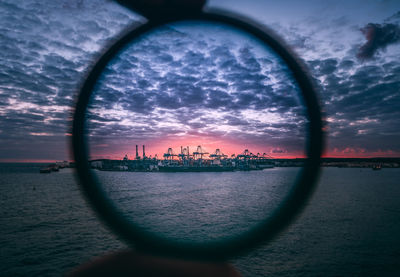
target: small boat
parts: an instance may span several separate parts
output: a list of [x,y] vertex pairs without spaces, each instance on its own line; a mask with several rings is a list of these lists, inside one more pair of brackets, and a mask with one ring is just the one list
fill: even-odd
[[43,167],[45,168],[40,168],[40,171],[38,172],[43,173],[51,173],[52,169],[49,167]]
[[372,166],[372,170],[381,170],[382,168],[381,164],[376,164]]

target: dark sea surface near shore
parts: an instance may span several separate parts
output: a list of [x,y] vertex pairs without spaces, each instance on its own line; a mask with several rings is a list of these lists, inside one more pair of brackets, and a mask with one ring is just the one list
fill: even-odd
[[[289,228],[273,241],[237,259],[231,261],[244,276],[400,276],[400,169],[383,169],[379,171],[354,168],[324,168],[318,188],[305,211]],[[71,169],[65,169],[49,174],[39,174],[40,164],[0,164],[0,276],[59,276],[95,256],[127,247],[127,246],[102,225],[83,199]],[[200,224],[208,222],[203,218],[211,212],[222,216],[210,218],[213,222],[204,229],[210,238],[218,237],[224,226],[237,233],[245,229],[272,207],[288,187],[284,182],[274,188],[265,186],[265,182],[257,181],[268,177],[291,181],[296,172],[297,168],[275,168],[262,171],[223,173],[191,173],[189,185],[172,186],[179,179],[188,178],[188,173],[174,173],[166,177],[157,173],[136,173],[136,186],[144,185],[144,180],[151,180],[153,194],[149,196],[145,189],[136,190],[146,197],[152,197],[151,202],[139,200],[141,194],[123,194],[136,197],[138,205],[130,212],[136,218],[142,211],[155,209],[151,216],[141,222],[151,230],[162,230],[172,237],[186,236],[190,239],[201,240],[204,233]],[[197,195],[203,196],[202,208],[196,209],[196,201],[175,202],[186,195]],[[120,200],[121,208],[129,213],[130,206],[119,195],[123,189],[110,194],[113,199]],[[109,172],[109,179],[114,174],[125,184],[126,173]],[[200,222],[196,225],[188,221],[182,230],[170,226],[180,226],[191,219],[191,214]],[[212,181],[220,180],[221,176],[226,180],[232,179],[222,186],[212,185]],[[261,192],[267,192],[274,196],[260,202]],[[185,215],[173,222],[173,209]],[[196,180],[203,185],[202,190],[195,186]],[[169,213],[158,213],[163,206]],[[157,187],[157,179],[166,185]],[[231,200],[227,195],[236,195]],[[216,191],[207,194],[211,188]]]

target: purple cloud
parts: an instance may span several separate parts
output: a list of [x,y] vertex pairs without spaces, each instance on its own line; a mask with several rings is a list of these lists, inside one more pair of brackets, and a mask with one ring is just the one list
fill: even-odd
[[395,24],[387,23],[389,24],[380,24],[370,23],[361,29],[361,31],[367,40],[367,42],[360,47],[357,56],[360,59],[368,59],[372,58],[375,54],[381,50],[384,50],[388,45],[400,42],[400,26]]

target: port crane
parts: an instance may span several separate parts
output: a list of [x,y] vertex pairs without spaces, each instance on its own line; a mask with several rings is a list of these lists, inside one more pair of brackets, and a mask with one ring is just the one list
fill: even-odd
[[221,159],[227,158],[228,156],[224,154],[219,150],[221,149],[216,149],[215,152],[210,155],[210,158]]
[[260,157],[260,158],[267,159],[272,159],[274,158],[270,155],[266,153],[263,153]]
[[175,154],[174,155],[172,148],[168,148],[167,153],[163,153],[165,154],[163,155],[164,159],[172,161],[174,156],[179,156]]
[[197,151],[193,152],[193,155],[194,159],[198,159],[202,160],[205,155],[209,154],[209,153],[204,151],[200,145],[199,145],[196,150]]
[[242,159],[247,160],[253,158],[255,155],[252,153],[247,149],[245,149],[244,152],[240,153],[242,154],[237,155],[238,160],[239,159]]
[[189,146],[188,146],[185,148],[184,149],[181,145],[181,152],[182,153],[178,154],[178,157],[182,160],[190,160],[190,157],[193,157],[193,155],[190,155],[189,148]]

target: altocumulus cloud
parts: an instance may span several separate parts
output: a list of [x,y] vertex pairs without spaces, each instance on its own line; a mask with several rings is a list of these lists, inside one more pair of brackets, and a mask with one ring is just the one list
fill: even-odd
[[[273,146],[270,151],[278,154],[297,150],[294,138],[304,136],[302,110],[295,98],[296,86],[287,80],[288,72],[272,56],[264,55],[251,39],[239,39],[218,28],[207,34],[199,28],[197,32],[181,26],[170,26],[162,29],[152,38],[144,38],[125,52],[109,66],[93,100],[93,112],[90,116],[90,130],[100,144],[107,144],[110,138],[121,136],[137,141],[164,137],[203,136],[241,141],[250,141],[255,145],[265,145],[266,140]],[[100,49],[128,24],[140,19],[111,1],[57,1],[45,2],[33,1],[1,1],[0,6],[0,41],[2,48],[0,55],[0,159],[65,159],[67,150],[66,136],[69,132],[71,111],[78,86]],[[369,154],[400,155],[399,129],[400,49],[398,41],[399,11],[384,21],[355,26],[351,19],[340,15],[336,18],[315,18],[294,24],[274,24],[273,26],[294,48],[308,65],[319,88],[328,125],[329,153],[340,155]]]
[[[272,145],[291,144],[292,149],[302,152],[302,139],[305,120],[301,113],[301,108],[296,99],[298,91],[286,68],[275,55],[248,36],[223,26],[215,26],[204,23],[189,22],[185,24],[177,24],[164,27],[151,34],[145,36],[130,46],[109,65],[96,92],[91,110],[94,115],[118,122],[130,128],[121,129],[121,133],[112,132],[115,126],[106,122],[100,126],[96,120],[91,127],[91,137],[93,141],[100,140],[104,146],[104,134],[108,133],[109,145],[117,140],[128,147],[134,141],[162,140],[169,137],[193,139],[206,136],[211,139],[222,139],[239,143],[246,142],[250,145],[273,149]],[[294,120],[298,124],[291,124]]]
[[2,49],[0,56],[1,65],[0,70],[0,158],[4,160],[21,159],[67,159],[67,141],[65,136],[69,131],[70,110],[73,103],[78,85],[93,58],[102,46],[107,42],[128,23],[132,21],[133,17],[123,9],[111,3],[100,1],[53,1],[44,3],[36,1],[1,1],[0,6],[1,13],[0,22],[0,42]]

